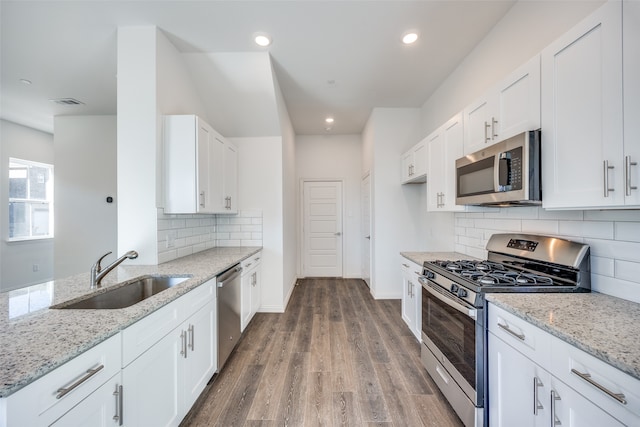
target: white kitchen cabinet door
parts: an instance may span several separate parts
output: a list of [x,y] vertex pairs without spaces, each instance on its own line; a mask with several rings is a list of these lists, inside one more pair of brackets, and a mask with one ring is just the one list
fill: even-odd
[[527,427],[550,426],[550,406],[549,402],[550,384],[550,374],[525,356],[493,334],[488,333],[488,342],[489,364],[488,368],[489,388],[489,425],[497,427],[510,427],[514,426]]
[[183,361],[185,365],[184,373],[185,395],[184,403],[186,412],[193,405],[217,369],[217,341],[216,337],[217,331],[216,300],[211,300],[184,323],[183,329],[187,334],[187,354]]
[[633,0],[623,1],[623,61],[624,115],[624,132],[625,192],[625,206],[640,206],[640,68],[640,2]]
[[210,143],[209,158],[209,165],[210,169],[209,178],[209,191],[210,195],[209,202],[212,211],[217,213],[225,211],[224,169],[225,143],[220,135],[214,134]]
[[429,179],[427,183],[427,211],[458,211],[465,210],[464,206],[455,205],[456,191],[456,174],[455,163],[457,159],[463,156],[464,133],[463,128],[463,114],[460,112],[427,138],[428,152],[428,173]]
[[123,369],[123,382],[125,386],[124,399],[124,415],[126,425],[131,427],[142,426],[178,426],[184,415],[184,374],[183,349],[182,328],[177,328],[171,332],[129,365]]
[[240,315],[241,321],[241,332],[243,332],[251,319],[251,302],[252,274],[254,269],[251,267],[243,267],[243,270],[241,278],[241,311]]
[[414,176],[418,176],[422,177],[426,175],[427,171],[427,148],[425,142],[423,141],[414,146],[412,150],[413,154],[413,161],[414,167],[413,172]]
[[237,182],[238,178],[238,159],[237,148],[229,142],[225,140],[224,171],[224,206],[223,213],[238,213],[238,199],[237,190],[238,186]]
[[555,421],[555,425],[561,425],[565,427],[622,427],[625,425],[587,399],[555,377],[551,377],[551,393],[548,397],[553,410]]
[[427,164],[427,152],[426,139],[413,146],[412,148],[402,155],[401,159],[402,175],[402,184],[422,183],[426,182]]
[[262,294],[261,269],[261,266],[259,263],[254,270],[252,274],[251,285],[251,318],[257,313],[261,306]]
[[416,338],[421,342],[421,286],[417,279],[421,272],[421,267],[414,263],[403,258],[401,264],[401,274],[403,285],[402,308],[402,318]]
[[497,142],[507,139],[526,131],[539,129],[541,125],[540,99],[541,95],[540,60],[540,54],[536,56],[520,67],[500,82],[496,89],[497,96],[496,119],[492,121],[492,141]]
[[588,208],[624,205],[623,123],[622,74],[622,15],[620,2],[612,1],[605,4],[567,33],[542,51],[542,102],[542,152],[543,208]]
[[120,372],[116,375],[51,425],[51,427],[116,427],[122,425],[122,408],[120,405],[120,396],[122,383]]
[[496,104],[497,101],[495,92],[489,92],[465,108],[463,113],[465,126],[464,129],[464,154],[469,154],[482,149],[498,141],[492,141],[492,135],[491,130],[492,124],[492,118],[495,118]]

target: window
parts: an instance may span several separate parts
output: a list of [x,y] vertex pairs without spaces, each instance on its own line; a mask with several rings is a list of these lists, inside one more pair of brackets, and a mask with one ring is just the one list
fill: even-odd
[[9,241],[49,238],[53,237],[53,166],[14,158],[9,158]]

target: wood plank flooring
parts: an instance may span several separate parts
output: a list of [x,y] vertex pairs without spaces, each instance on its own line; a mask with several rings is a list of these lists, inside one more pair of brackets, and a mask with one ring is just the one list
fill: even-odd
[[359,279],[300,279],[284,314],[258,313],[247,327],[241,340],[220,374],[215,377],[181,425],[185,427],[216,426],[432,426],[442,427],[463,425],[420,364],[420,346],[401,318],[401,304],[399,300],[374,300],[364,282]]

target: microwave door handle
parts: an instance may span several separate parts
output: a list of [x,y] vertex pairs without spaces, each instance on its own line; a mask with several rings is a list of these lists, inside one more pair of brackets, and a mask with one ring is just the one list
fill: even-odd
[[511,183],[510,178],[511,157],[509,152],[503,152],[496,156],[495,161],[494,178],[495,192],[508,191]]

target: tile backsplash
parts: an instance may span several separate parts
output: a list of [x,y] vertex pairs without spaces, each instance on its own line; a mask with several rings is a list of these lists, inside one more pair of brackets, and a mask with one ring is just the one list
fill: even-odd
[[455,251],[479,258],[486,258],[485,245],[493,233],[517,232],[550,235],[589,244],[591,252],[592,290],[604,293],[640,303],[640,210],[576,211],[547,211],[538,207],[480,208],[469,207],[469,211],[455,213]]
[[158,236],[158,264],[215,247],[230,246],[262,246],[262,211],[254,210],[240,211],[237,215],[165,214],[163,208],[158,208],[157,212]]

